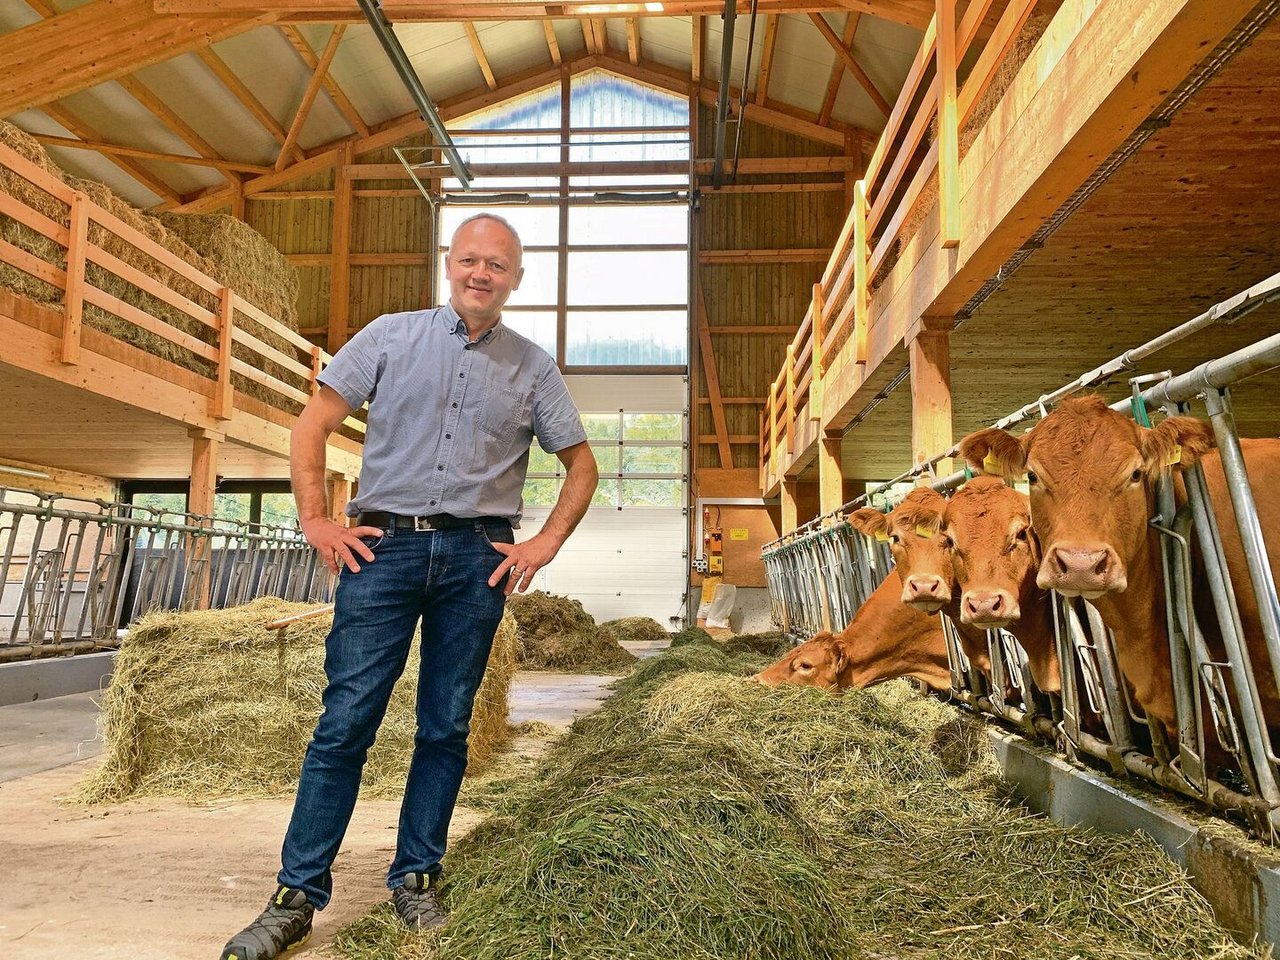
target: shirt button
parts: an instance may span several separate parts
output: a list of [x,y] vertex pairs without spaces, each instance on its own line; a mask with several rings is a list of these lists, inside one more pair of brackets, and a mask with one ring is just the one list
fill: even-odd
[[437,468],[438,471],[442,471],[444,470],[444,466],[442,465],[438,465]]
[[459,376],[461,378],[465,378],[465,373],[460,373]]
[[458,407],[458,403],[456,402],[454,402],[450,405],[454,408],[456,408]]
[[430,505],[435,506],[437,503],[437,501],[433,499],[434,500],[430,500]]
[[446,440],[451,439],[451,434],[446,434],[445,437]]

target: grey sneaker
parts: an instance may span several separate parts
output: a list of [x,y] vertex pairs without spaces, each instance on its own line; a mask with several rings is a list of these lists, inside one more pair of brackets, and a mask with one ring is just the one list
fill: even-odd
[[441,927],[446,921],[448,915],[439,899],[437,888],[440,874],[409,873],[404,879],[403,885],[394,889],[393,900],[395,911],[402,922],[411,930],[426,931]]
[[227,943],[220,960],[270,960],[305,943],[311,933],[314,907],[307,899],[303,891],[281,885],[261,915],[252,923]]

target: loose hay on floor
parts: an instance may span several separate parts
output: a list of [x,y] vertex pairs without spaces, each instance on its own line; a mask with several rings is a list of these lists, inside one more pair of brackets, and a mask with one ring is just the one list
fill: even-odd
[[[306,746],[322,707],[324,642],[333,617],[319,617],[269,632],[267,622],[314,607],[265,597],[247,605],[224,610],[152,614],[140,621],[123,641],[103,704],[102,732],[106,747],[104,763],[78,788],[77,799],[85,802],[118,801],[134,795],[167,795],[202,803],[226,798],[277,796],[294,790]],[[415,733],[414,702],[420,644],[415,640],[405,672],[393,693],[391,703],[365,768],[361,791],[366,795],[395,798],[402,792]],[[469,770],[481,769],[508,740],[508,691],[515,668],[515,626],[505,615],[475,704],[469,748]]]
[[540,591],[513,595],[507,602],[507,608],[517,622],[519,639],[519,662],[522,667],[537,669],[573,670],[583,672],[616,672],[633,664],[637,658],[619,645],[613,635],[598,628],[593,617],[585,611],[580,601]]
[[624,642],[656,643],[670,640],[671,634],[654,618],[637,616],[612,620],[599,625],[598,630],[617,643]]
[[396,930],[381,910],[345,931],[338,946],[352,960],[579,958],[697,958],[1072,957],[1246,957],[1264,954],[1232,943],[1176,868],[1147,838],[1107,836],[1063,829],[1004,800],[992,756],[964,733],[939,734],[961,715],[896,683],[839,697],[801,688],[766,689],[743,679],[759,665],[754,656],[730,657],[706,641],[694,641],[638,666],[599,712],[578,721],[519,795],[454,851],[445,892],[454,916],[438,938],[417,938]]

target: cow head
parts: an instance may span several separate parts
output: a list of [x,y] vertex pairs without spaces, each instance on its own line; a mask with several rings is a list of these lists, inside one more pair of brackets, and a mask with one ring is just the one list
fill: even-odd
[[1020,598],[1026,585],[1034,576],[1040,560],[1038,546],[1031,529],[1030,506],[1027,497],[1008,486],[999,478],[983,476],[971,480],[950,499],[945,512],[942,536],[944,546],[950,549],[955,584],[960,596],[961,622],[986,629],[1007,627],[1021,617]]
[[857,510],[849,516],[849,523],[865,534],[888,540],[903,587],[902,601],[928,613],[935,613],[951,600],[953,583],[950,556],[939,535],[946,500],[934,490],[922,487],[914,490],[886,516],[871,508]]
[[1036,581],[1040,587],[1091,599],[1126,589],[1133,563],[1147,563],[1148,521],[1155,507],[1151,483],[1165,470],[1191,467],[1214,445],[1210,425],[1191,417],[1171,416],[1152,429],[1142,428],[1127,417],[1109,409],[1102,397],[1094,395],[1067,399],[1030,432],[1019,439],[999,429],[980,430],[961,441],[960,452],[970,464],[1010,480],[1025,473],[1029,487],[1034,530],[1044,550]]
[[810,686],[831,691],[841,690],[840,676],[848,664],[848,657],[842,639],[828,632],[821,632],[789,652],[776,662],[751,678],[756,681],[771,687],[786,685]]

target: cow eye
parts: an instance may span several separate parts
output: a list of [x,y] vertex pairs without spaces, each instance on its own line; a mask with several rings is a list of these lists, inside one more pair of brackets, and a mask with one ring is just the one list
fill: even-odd
[[889,542],[895,545],[899,543],[901,539],[898,534],[894,533],[889,534]]
[[1140,468],[1133,471],[1130,477],[1130,481],[1133,483],[1138,483],[1142,481],[1143,477],[1143,472]]
[[949,536],[943,536],[941,543],[943,550],[953,550],[955,546],[954,540]]
[[1036,474],[1032,471],[1028,471],[1026,475],[1028,485],[1033,485],[1038,482],[1038,478]]
[[1026,542],[1028,538],[1028,532],[1027,528],[1021,528],[1015,535],[1015,540],[1021,542]]
[[805,661],[801,661],[797,666],[801,672],[808,672],[813,669],[813,665],[810,663]]

